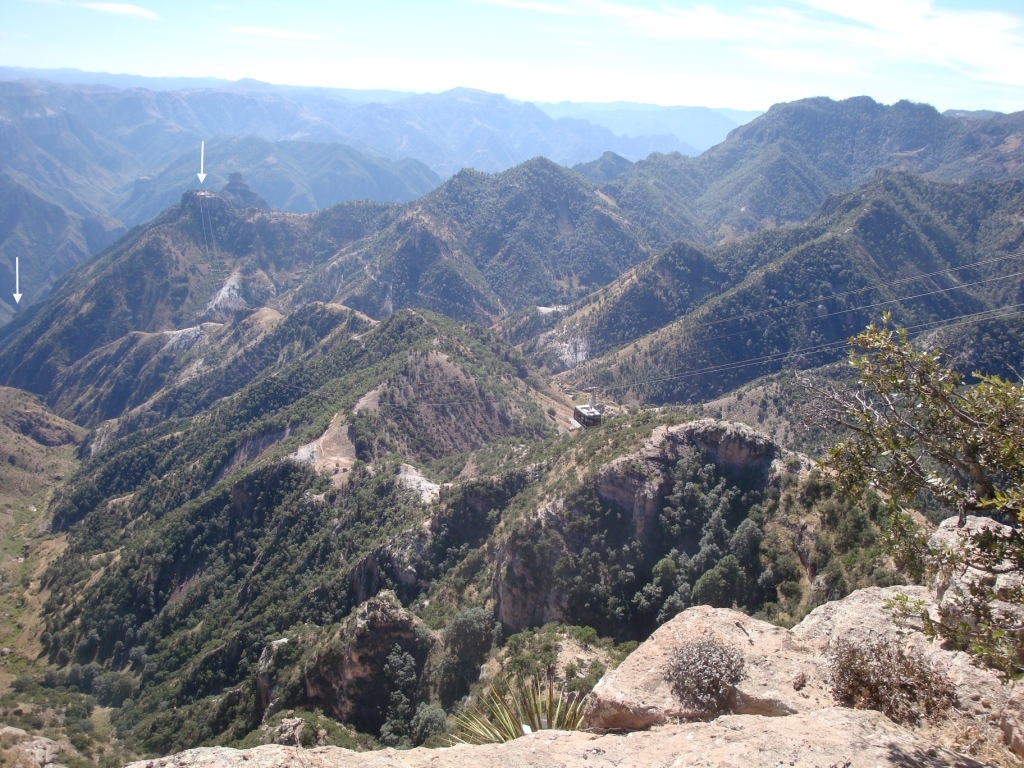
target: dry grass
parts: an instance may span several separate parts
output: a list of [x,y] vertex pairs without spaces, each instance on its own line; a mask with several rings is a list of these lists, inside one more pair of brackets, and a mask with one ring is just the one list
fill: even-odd
[[905,645],[892,638],[882,637],[858,643],[841,638],[833,639],[828,648],[829,679],[835,696],[840,703],[860,709],[873,709],[881,712],[895,722],[903,724],[916,724],[927,718],[944,717],[950,712],[954,699],[954,689],[949,679],[932,665],[920,650],[912,645]]

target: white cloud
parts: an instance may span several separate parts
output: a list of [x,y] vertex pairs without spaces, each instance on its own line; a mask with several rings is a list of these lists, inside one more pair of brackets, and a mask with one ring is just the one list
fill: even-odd
[[894,61],[952,69],[969,78],[997,83],[1024,85],[1024,20],[1011,14],[980,10],[955,10],[938,8],[932,0],[859,0],[856,4],[837,0],[800,0],[805,6],[843,20],[834,22],[839,38],[871,55]]
[[159,17],[157,13],[148,9],[132,4],[122,3],[90,2],[84,2],[79,4],[85,8],[110,14],[129,16],[151,20],[157,20]]
[[323,40],[323,36],[319,34],[260,27],[234,27],[231,31],[238,34],[260,37],[288,40],[304,41]]
[[735,44],[737,52],[779,72],[799,71],[806,66],[836,74],[854,75],[873,71],[878,77],[892,71],[893,66],[921,66],[950,70],[972,81],[1024,86],[1024,18],[1007,13],[981,10],[955,10],[939,8],[934,0],[774,0],[766,3],[753,0],[743,8],[724,11],[707,2],[689,7],[642,7],[617,0],[571,0],[558,7],[532,0],[477,0],[497,5],[550,14],[574,15],[613,22],[621,28],[654,39]]

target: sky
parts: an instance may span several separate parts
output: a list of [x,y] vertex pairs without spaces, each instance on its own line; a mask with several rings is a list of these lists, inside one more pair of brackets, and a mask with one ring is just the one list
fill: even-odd
[[74,0],[0,0],[0,66],[63,68],[151,76],[249,78],[280,84],[432,92],[467,86],[530,101],[629,102],[762,110],[775,103],[813,96],[839,98],[867,95],[887,104],[904,98],[945,108],[1024,111],[1024,0],[682,0],[675,2],[596,0],[323,0],[220,2],[139,0],[133,3]]

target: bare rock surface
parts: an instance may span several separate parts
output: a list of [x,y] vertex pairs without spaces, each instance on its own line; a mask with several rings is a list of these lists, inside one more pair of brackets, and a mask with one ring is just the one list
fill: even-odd
[[358,753],[332,746],[307,750],[271,744],[244,751],[222,748],[195,749],[166,758],[134,762],[128,768],[334,768],[450,768],[469,766],[476,768],[567,768],[571,766],[633,768],[733,767],[753,768],[783,766],[802,768],[900,766],[906,768],[981,768],[980,762],[925,743],[876,712],[850,710],[836,707],[782,718],[737,715],[722,717],[714,722],[674,725],[644,732],[599,735],[582,732],[544,731],[500,745],[472,746]]
[[298,463],[308,463],[316,471],[329,474],[335,487],[343,487],[347,482],[349,473],[356,460],[356,452],[352,437],[352,428],[346,422],[344,414],[339,413],[334,416],[328,428],[323,435],[312,442],[300,447],[289,457]]
[[[1019,594],[1024,586],[1024,577],[1012,562],[1005,561],[989,570],[983,570],[966,563],[962,566],[940,568],[933,585],[938,608],[945,617],[958,620],[973,621],[970,608],[972,587],[981,586],[993,590],[995,597],[991,604],[994,615],[1010,626],[1024,624],[1024,608],[1020,604]],[[989,518],[967,516],[963,527],[958,527],[958,518],[952,517],[943,521],[928,539],[928,546],[934,556],[940,558],[951,555],[968,559],[972,539],[986,532],[995,536],[1008,536],[1013,531],[1010,527]]]
[[1018,681],[1001,713],[999,725],[1002,730],[1005,742],[1015,754],[1024,757],[1024,686]]
[[66,768],[61,761],[63,750],[61,744],[48,738],[37,736],[26,738],[25,732],[20,729],[6,727],[0,735],[0,742],[14,742],[10,749],[0,751],[0,765],[6,765],[7,761],[11,761],[13,765],[28,768]]

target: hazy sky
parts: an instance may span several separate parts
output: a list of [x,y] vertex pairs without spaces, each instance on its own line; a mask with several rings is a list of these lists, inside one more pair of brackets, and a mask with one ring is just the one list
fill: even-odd
[[675,2],[609,0],[321,0],[221,2],[139,0],[135,3],[64,0],[0,0],[0,65],[46,68],[58,67],[153,76],[211,76],[233,79],[247,77],[276,83],[430,91],[466,86],[537,101],[624,101],[761,109],[777,102],[818,95],[840,98],[865,94],[887,103],[905,98],[945,108],[1024,110],[1024,0],[682,0]]

